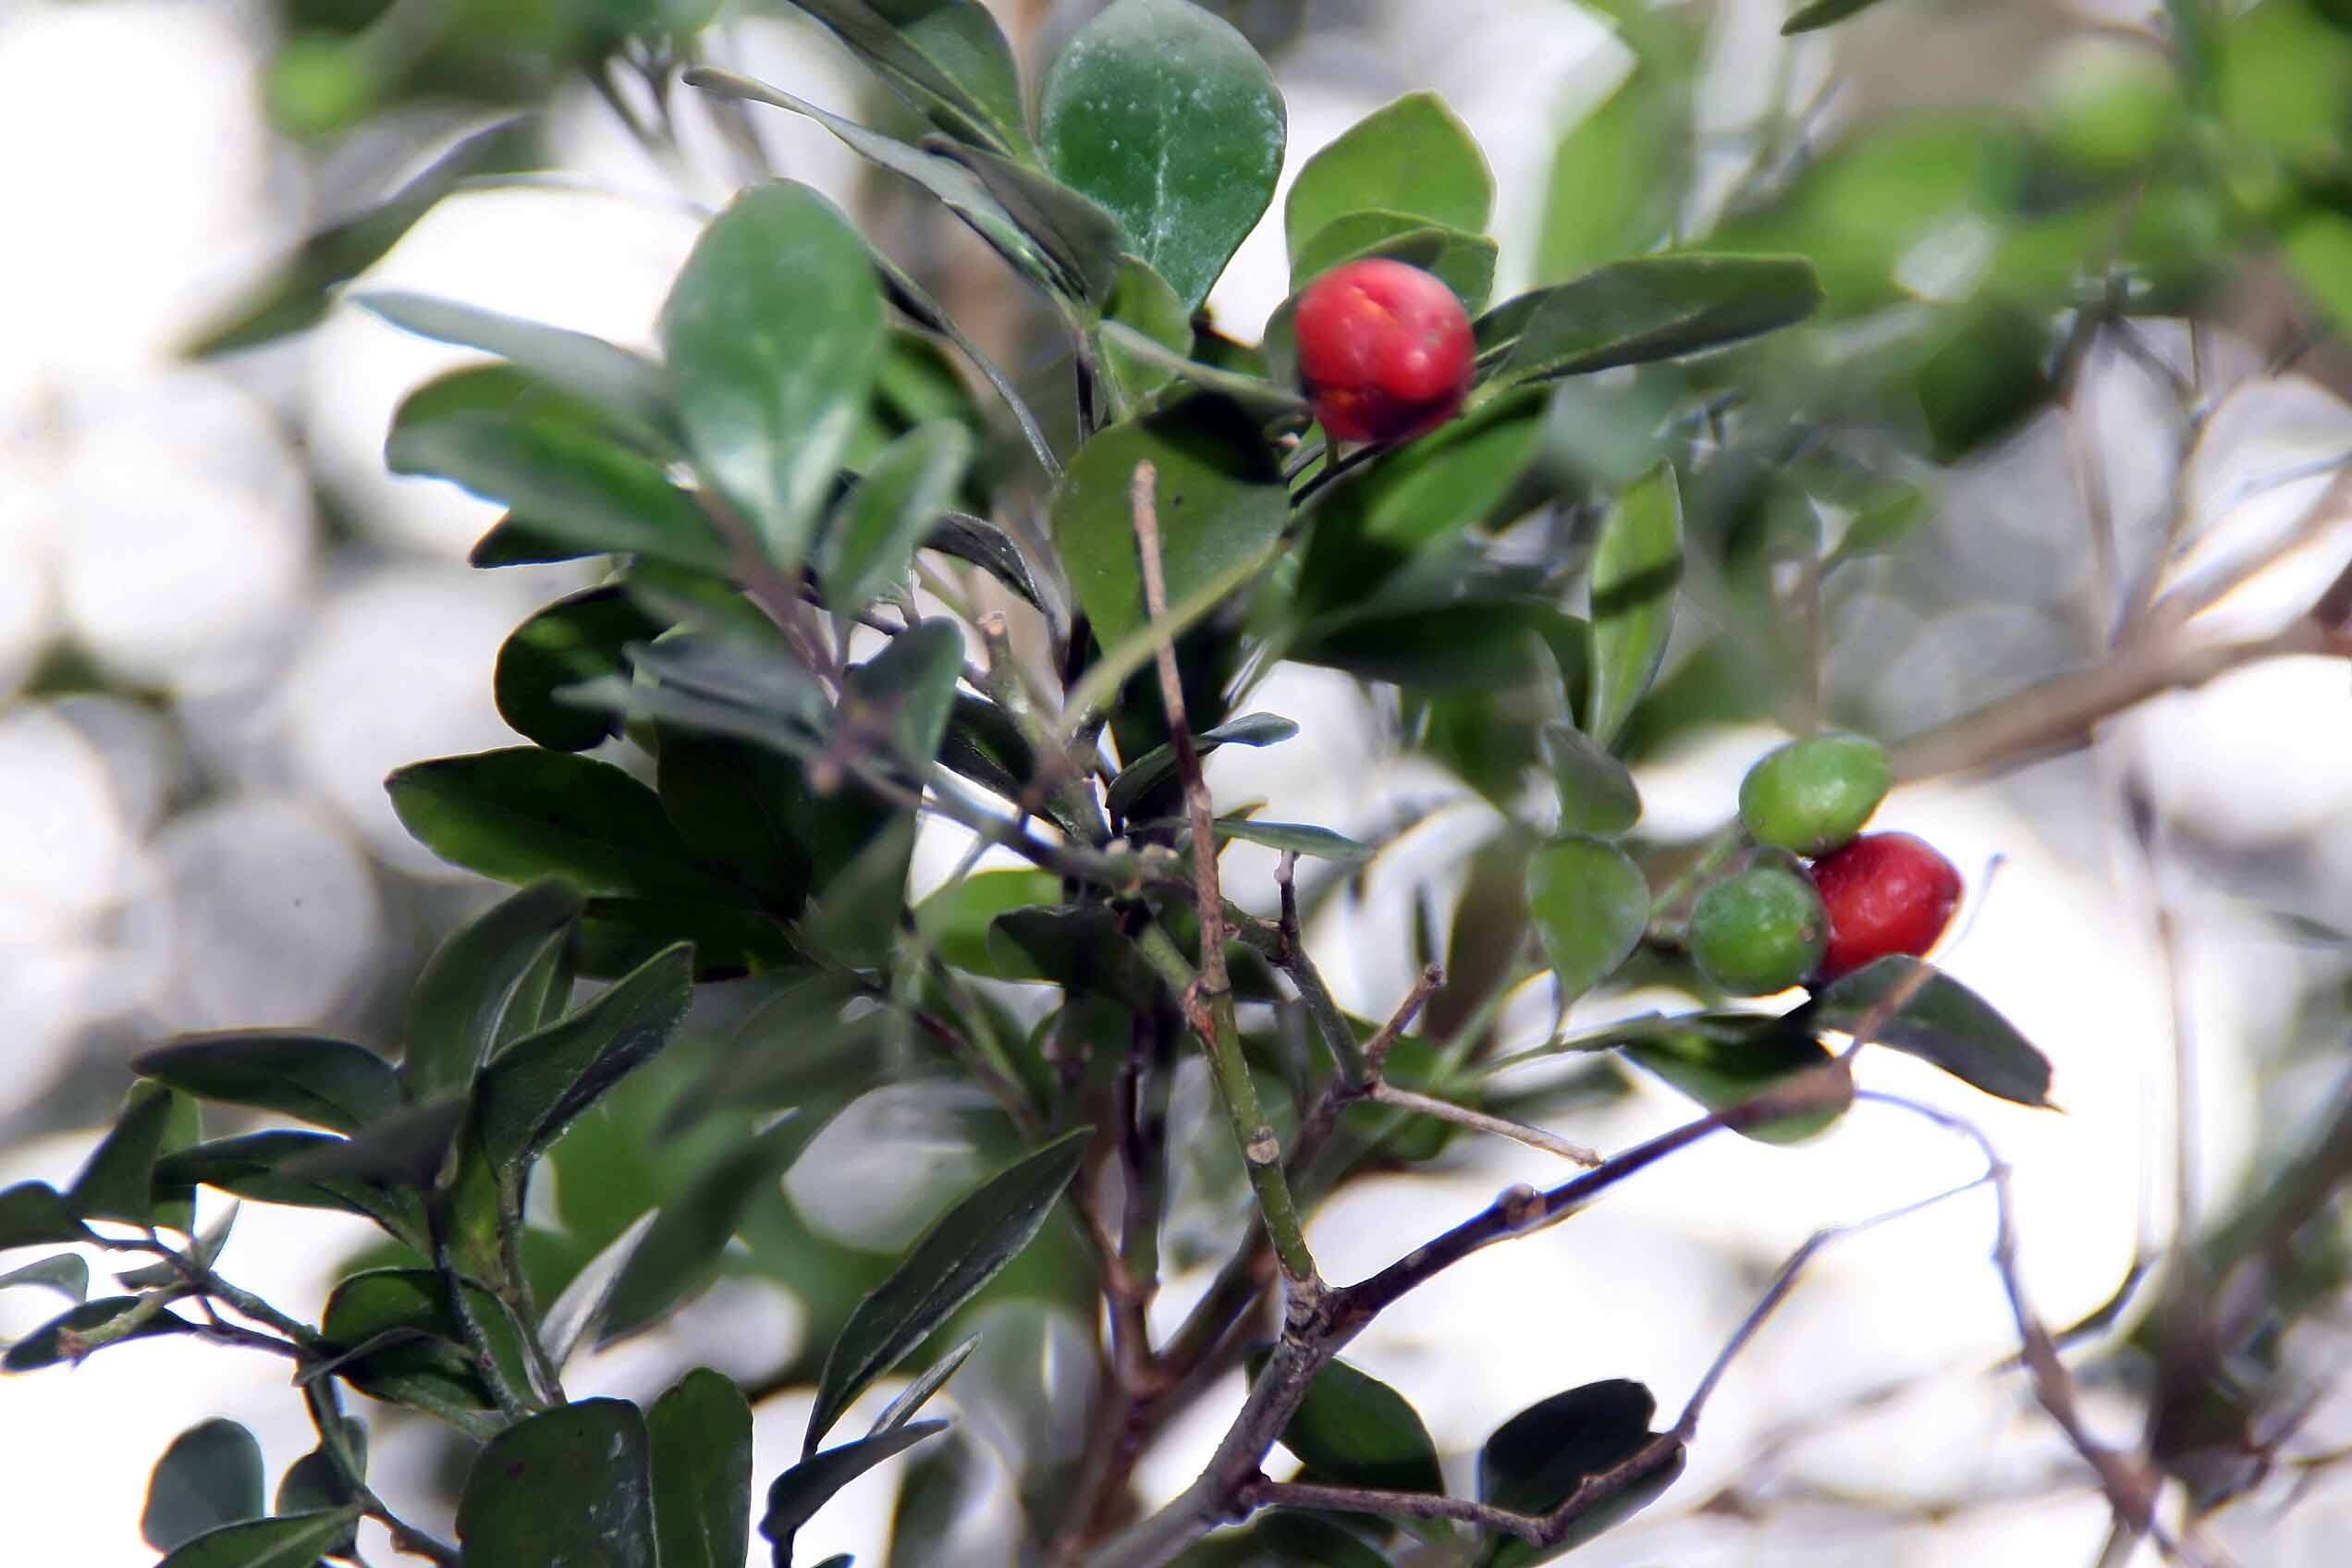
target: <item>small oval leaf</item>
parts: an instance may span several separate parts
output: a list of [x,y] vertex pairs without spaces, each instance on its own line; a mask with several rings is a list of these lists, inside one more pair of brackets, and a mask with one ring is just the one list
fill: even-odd
[[1572,837],[1545,845],[1529,858],[1525,877],[1528,903],[1563,1007],[1613,974],[1638,945],[1650,915],[1650,893],[1643,873],[1621,850],[1598,839]]

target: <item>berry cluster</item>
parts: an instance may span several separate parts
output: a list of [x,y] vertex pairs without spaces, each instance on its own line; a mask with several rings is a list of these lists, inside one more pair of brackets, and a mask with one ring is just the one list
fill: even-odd
[[1740,790],[1741,824],[1757,846],[1738,869],[1704,888],[1692,909],[1686,935],[1693,960],[1710,981],[1732,994],[1768,995],[1799,984],[1825,985],[1892,953],[1923,957],[1942,936],[1960,898],[1962,880],[1951,862],[1916,836],[1899,833],[1860,833],[1892,783],[1884,753],[1875,741],[1834,733],[1793,742],[1768,754],[1748,772]]

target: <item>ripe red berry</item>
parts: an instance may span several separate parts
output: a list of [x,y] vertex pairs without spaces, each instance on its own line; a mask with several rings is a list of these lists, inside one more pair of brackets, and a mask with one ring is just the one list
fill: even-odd
[[1890,954],[1925,955],[1942,934],[1959,900],[1963,882],[1953,864],[1917,837],[1899,833],[1864,835],[1811,864],[1811,874],[1829,920],[1829,937],[1816,980],[1826,984]]
[[1321,276],[1300,296],[1293,317],[1300,374],[1317,420],[1334,440],[1397,443],[1426,434],[1452,417],[1472,386],[1476,350],[1468,316],[1452,289],[1427,271],[1377,257],[1343,264]]

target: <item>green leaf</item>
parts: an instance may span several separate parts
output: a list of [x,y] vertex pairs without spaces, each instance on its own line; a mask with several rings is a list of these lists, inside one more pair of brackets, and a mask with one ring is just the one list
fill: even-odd
[[873,1467],[948,1427],[948,1420],[919,1421],[811,1455],[779,1475],[769,1488],[766,1509],[759,1526],[759,1534],[777,1544],[776,1562],[789,1564],[790,1537],[833,1496]]
[[[1320,1483],[1410,1492],[1442,1494],[1446,1489],[1437,1451],[1423,1421],[1410,1403],[1391,1387],[1341,1360],[1333,1359],[1317,1376],[1279,1439]],[[1254,1381],[1267,1357],[1263,1352],[1251,1356],[1251,1374]]]
[[1076,1130],[1023,1158],[961,1199],[928,1228],[892,1273],[858,1305],[826,1358],[804,1442],[803,1454],[814,1454],[817,1443],[864,1388],[927,1338],[1029,1243],[1077,1170],[1092,1129]]
[[669,622],[648,613],[622,584],[609,583],[581,591],[549,605],[523,622],[502,644],[495,665],[493,688],[499,716],[519,733],[545,748],[569,752],[585,751],[601,743],[616,731],[611,717],[558,699],[562,689],[597,677],[621,674],[627,668],[624,647],[649,640],[666,631]]
[[93,1336],[106,1342],[192,1331],[194,1325],[166,1309],[153,1310],[126,1328],[118,1322],[158,1298],[150,1296],[120,1295],[95,1299],[70,1309],[11,1345],[0,1361],[0,1371],[19,1372],[49,1366],[62,1360],[78,1361],[94,1350],[83,1341]]
[[435,1182],[447,1151],[464,1120],[467,1106],[461,1096],[450,1095],[417,1104],[378,1119],[351,1138],[325,1142],[288,1159],[280,1169],[290,1179],[320,1182],[361,1183],[380,1188],[427,1188]]
[[914,551],[928,536],[962,483],[974,453],[971,434],[961,423],[941,420],[920,424],[887,447],[837,508],[820,544],[818,569],[827,607],[837,615],[852,616],[889,590],[906,582]]
[[1041,102],[1042,143],[1047,165],[1058,177],[1119,217],[1138,255],[1170,282],[1189,311],[1196,308],[1272,199],[1286,139],[1286,112],[1269,70],[1233,27],[1186,0],[1118,0],[1074,35],[1047,77]]
[[352,301],[395,325],[433,340],[477,349],[497,355],[532,377],[594,406],[665,447],[674,443],[675,421],[663,366],[648,358],[589,335],[509,316],[455,301],[398,290],[357,295]]
[[1284,202],[1284,219],[1294,281],[1305,276],[1296,264],[1309,239],[1344,214],[1380,208],[1472,234],[1484,233],[1492,214],[1495,185],[1484,156],[1467,129],[1434,92],[1418,92],[1397,99],[1356,123],[1306,162]]
[[[1469,313],[1480,311],[1490,294],[1500,248],[1485,236],[1435,224],[1420,216],[1379,208],[1343,214],[1296,245],[1290,283],[1293,296],[1322,274],[1344,263],[1371,256],[1397,260],[1432,273],[1452,288]],[[1287,338],[1290,333],[1287,315],[1280,332]],[[1277,330],[1269,324],[1268,337]]]
[[360,1515],[359,1508],[349,1507],[247,1521],[207,1533],[186,1543],[159,1562],[156,1568],[312,1568],[323,1555],[349,1539]]
[[[1656,1401],[1641,1383],[1611,1378],[1582,1386],[1533,1404],[1499,1427],[1481,1450],[1478,1464],[1478,1497],[1486,1503],[1525,1513],[1547,1514],[1573,1495],[1584,1481],[1632,1459],[1651,1439],[1649,1425]],[[1510,1537],[1496,1538],[1479,1560],[1480,1568],[1515,1568],[1557,1558],[1653,1501],[1681,1473],[1685,1452],[1677,1444],[1658,1466],[1586,1519],[1562,1542],[1538,1549]]]
[[[272,1512],[280,1515],[332,1511],[349,1506],[358,1501],[353,1485],[333,1456],[323,1446],[312,1448],[288,1466],[280,1480]],[[340,1421],[343,1442],[363,1476],[367,1452],[367,1427],[363,1422],[350,1417],[335,1417]]]
[[[1624,1056],[1711,1111],[1721,1111],[1835,1059],[1807,1033],[1782,1018],[1750,1013],[1702,1013],[1674,1020],[1638,1034],[1623,1046]],[[1817,1135],[1842,1117],[1844,1107],[1782,1118],[1740,1131],[1758,1141],[1780,1145],[1797,1144]]]
[[949,1381],[977,1347],[980,1336],[973,1333],[956,1343],[918,1377],[877,1416],[867,1436],[875,1437],[904,1427],[920,1410]]
[[[1022,800],[1039,769],[1035,753],[1020,724],[991,701],[958,691],[937,760],[944,766],[1010,801]],[[1066,831],[1077,829],[1066,803],[1050,798],[1035,803]]]
[[[386,446],[386,464],[394,473],[445,478],[481,496],[508,505],[523,517],[533,541],[558,540],[568,552],[635,554],[716,574],[729,571],[733,557],[693,497],[672,484],[660,459],[631,446],[623,430],[591,405],[534,382],[510,367],[492,364],[452,372],[410,393],[396,412]],[[484,557],[498,532],[476,545],[476,564],[500,564],[514,552]],[[554,551],[536,544],[519,558],[549,559]]]
[[1665,50],[1644,48],[1628,74],[1595,109],[1566,131],[1552,159],[1538,243],[1537,276],[1546,280],[1574,277],[1588,269],[1647,252],[1671,231],[1687,181],[1691,142],[1687,81]]
[[1662,465],[1622,492],[1602,526],[1590,570],[1592,641],[1587,732],[1605,746],[1613,744],[1662,665],[1683,569],[1682,503],[1673,468]]
[[116,1123],[85,1162],[65,1196],[83,1219],[109,1219],[135,1225],[156,1224],[185,1231],[192,1215],[192,1201],[186,1193],[159,1194],[153,1175],[158,1158],[198,1141],[199,1103],[160,1084],[141,1083],[130,1088]]
[[1026,869],[1001,869],[974,873],[930,894],[916,909],[917,926],[936,954],[952,966],[983,974],[998,974],[986,944],[989,926],[999,915],[1018,909],[1058,904],[1062,897],[1062,879],[1054,873]]
[[851,668],[844,678],[841,710],[844,724],[864,720],[877,724],[896,753],[895,761],[923,777],[936,762],[952,708],[957,682],[962,674],[964,642],[959,623],[944,617],[922,620],[898,635],[873,659]]
[[693,851],[709,863],[728,864],[776,913],[790,916],[805,902],[811,881],[811,853],[797,823],[808,810],[809,790],[799,761],[772,748],[664,725],[661,729],[656,777],[658,796],[671,822]]
[[1967,987],[1916,959],[1898,954],[1882,958],[1825,987],[1798,1015],[1815,1031],[1855,1032],[1903,986],[1915,988],[1870,1034],[1870,1041],[1921,1058],[1987,1094],[2031,1107],[2048,1107],[2052,1071],[2049,1060],[1995,1010]]
[[[1119,773],[1106,791],[1106,807],[1114,817],[1124,817],[1158,785],[1175,777],[1178,757],[1172,741],[1152,749]],[[1279,715],[1256,711],[1235,718],[1193,737],[1196,754],[1204,757],[1227,744],[1237,743],[1260,748],[1284,741],[1300,732],[1296,722]]]
[[1053,502],[1053,531],[1075,594],[1106,650],[1145,625],[1132,504],[1132,480],[1137,462],[1149,459],[1157,468],[1157,509],[1170,605],[1173,606],[1227,568],[1278,540],[1289,518],[1288,495],[1278,466],[1251,420],[1231,402],[1212,397],[1195,397],[1097,433],[1076,455]]
[[206,327],[187,351],[197,357],[207,357],[260,344],[312,325],[326,313],[334,286],[353,278],[386,253],[439,200],[469,178],[530,165],[538,131],[533,121],[517,116],[466,136],[384,202],[306,238],[285,269],[251,299],[239,305],[226,319]]
[[523,1419],[495,1437],[475,1458],[457,1509],[457,1534],[467,1561],[483,1563],[561,1564],[566,1568],[654,1568],[658,1560],[647,1423],[636,1405],[623,1399],[583,1400]]
[[0,1249],[60,1243],[88,1242],[94,1238],[67,1200],[46,1183],[27,1181],[0,1190]]
[[788,570],[801,564],[816,515],[830,492],[851,431],[871,389],[884,345],[881,294],[864,242],[839,209],[808,187],[780,181],[746,190],[703,232],[664,305],[660,333],[683,427],[698,468],[747,519],[774,565]]
[[1266,378],[1202,362],[1120,321],[1105,320],[1097,330],[1106,352],[1125,367],[1119,373],[1129,377],[1159,378],[1161,386],[1177,381],[1226,400],[1258,423],[1303,423],[1308,416],[1308,401],[1291,387]]
[[752,1408],[732,1379],[705,1366],[690,1372],[657,1399],[647,1416],[652,1501],[660,1568],[741,1568],[749,1553],[753,1443]]
[[1781,31],[1783,35],[1792,35],[1829,27],[1877,4],[1880,0],[1814,0],[1811,4],[1803,6],[1787,18]]
[[361,1215],[376,1221],[397,1239],[422,1251],[428,1243],[422,1198],[417,1191],[398,1191],[359,1178],[297,1177],[285,1169],[309,1157],[322,1157],[346,1150],[345,1140],[324,1134],[281,1130],[257,1133],[199,1144],[160,1159],[154,1170],[158,1185],[209,1185],[245,1199],[288,1206],[332,1209]]
[[1193,337],[1189,312],[1170,286],[1151,267],[1134,257],[1122,255],[1103,309],[1103,317],[1147,339],[1166,352],[1163,359],[1145,358],[1128,349],[1122,338],[1104,337],[1102,361],[1118,392],[1131,404],[1138,403],[1177,378],[1167,360],[1189,361]]
[[135,1057],[132,1069],[143,1077],[204,1099],[285,1113],[319,1126],[350,1133],[401,1105],[400,1084],[395,1070],[373,1050],[347,1041],[294,1031],[228,1031],[188,1036]]
[[560,1137],[571,1121],[629,1073],[664,1049],[683,1023],[692,998],[692,949],[682,942],[661,952],[568,1017],[518,1042],[484,1068],[475,1089],[475,1119],[484,1150],[502,1176],[511,1175]]
[[1639,820],[1642,807],[1637,787],[1623,763],[1583,732],[1567,724],[1555,721],[1543,725],[1539,741],[1551,769],[1559,798],[1559,831],[1611,837],[1629,832]]
[[1236,839],[1297,854],[1353,864],[1371,859],[1375,849],[1324,827],[1252,819],[1220,818],[1213,823],[1214,835],[1221,839]]
[[942,129],[966,141],[1017,156],[1030,148],[1020,82],[1011,47],[981,0],[791,0],[827,26],[879,73],[887,83]]
[[[504,1427],[438,1274],[420,1268],[366,1270],[345,1278],[331,1292],[320,1322],[320,1333],[342,1353],[331,1371],[370,1397],[423,1410],[476,1438],[487,1439]],[[467,1301],[484,1333],[497,1366],[513,1388],[527,1387],[521,1332],[506,1306],[487,1291],[468,1285]]]
[[153,1469],[140,1528],[141,1537],[153,1549],[167,1553],[197,1537],[227,1525],[259,1517],[264,1513],[263,1461],[259,1444],[249,1430],[233,1421],[214,1418],[190,1427],[176,1437]]
[[1159,979],[1128,936],[1117,913],[1104,904],[1016,909],[998,916],[991,925],[987,945],[992,973],[998,978],[1020,981],[1043,980],[1068,989],[1109,997],[1141,1011],[1154,1007],[1160,993]]
[[419,763],[396,770],[386,782],[395,810],[410,832],[444,860],[500,880],[521,884],[553,875],[567,877],[587,892],[740,905],[747,901],[743,890],[700,864],[668,819],[654,791],[611,763],[524,746]]
[[1525,875],[1526,896],[1546,958],[1553,971],[1562,1007],[1611,975],[1637,947],[1650,914],[1650,893],[1641,870],[1619,849],[1600,839],[1571,836],[1545,845],[1528,859]]
[[956,511],[942,514],[922,546],[980,567],[1031,606],[1043,608],[1043,600],[1026,561],[1011,537],[992,523]]
[[0,1291],[15,1288],[40,1287],[51,1289],[67,1295],[78,1304],[87,1298],[90,1273],[87,1262],[77,1254],[62,1254],[24,1265],[0,1274]]
[[1490,692],[1519,687],[1550,667],[1542,639],[1545,623],[1558,613],[1529,603],[1470,603],[1452,606],[1350,619],[1288,652],[1294,660],[1342,669],[1360,679],[1426,690]]
[[410,998],[401,1076],[409,1096],[420,1101],[470,1086],[481,1065],[504,1046],[547,1023],[568,1002],[569,984],[558,986],[560,956],[584,907],[581,894],[568,882],[547,878],[524,887],[447,937],[426,962]]
[[1823,293],[1810,263],[1795,256],[1672,254],[1613,263],[1544,292],[1499,373],[1506,382],[1539,381],[1689,355],[1726,346],[1801,322],[1819,310]]
[[925,140],[924,149],[949,158],[973,174],[1019,228],[1054,265],[1058,288],[1073,300],[1098,305],[1109,296],[1127,243],[1119,220],[1093,201],[1047,175],[987,152],[935,137]]

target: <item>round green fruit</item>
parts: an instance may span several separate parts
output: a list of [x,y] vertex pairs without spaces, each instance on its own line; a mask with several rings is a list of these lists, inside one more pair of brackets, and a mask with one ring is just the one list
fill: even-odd
[[1890,789],[1892,776],[1882,747],[1865,737],[1831,733],[1793,742],[1768,754],[1749,770],[1740,789],[1740,814],[1746,831],[1758,842],[1813,857],[1826,853],[1855,839]]
[[1761,864],[1737,873],[1707,888],[1697,900],[1687,925],[1687,938],[1691,955],[1708,980],[1734,995],[1770,995],[1797,985],[1815,970],[1823,954],[1830,926],[1819,897],[1806,876],[1777,866]]

